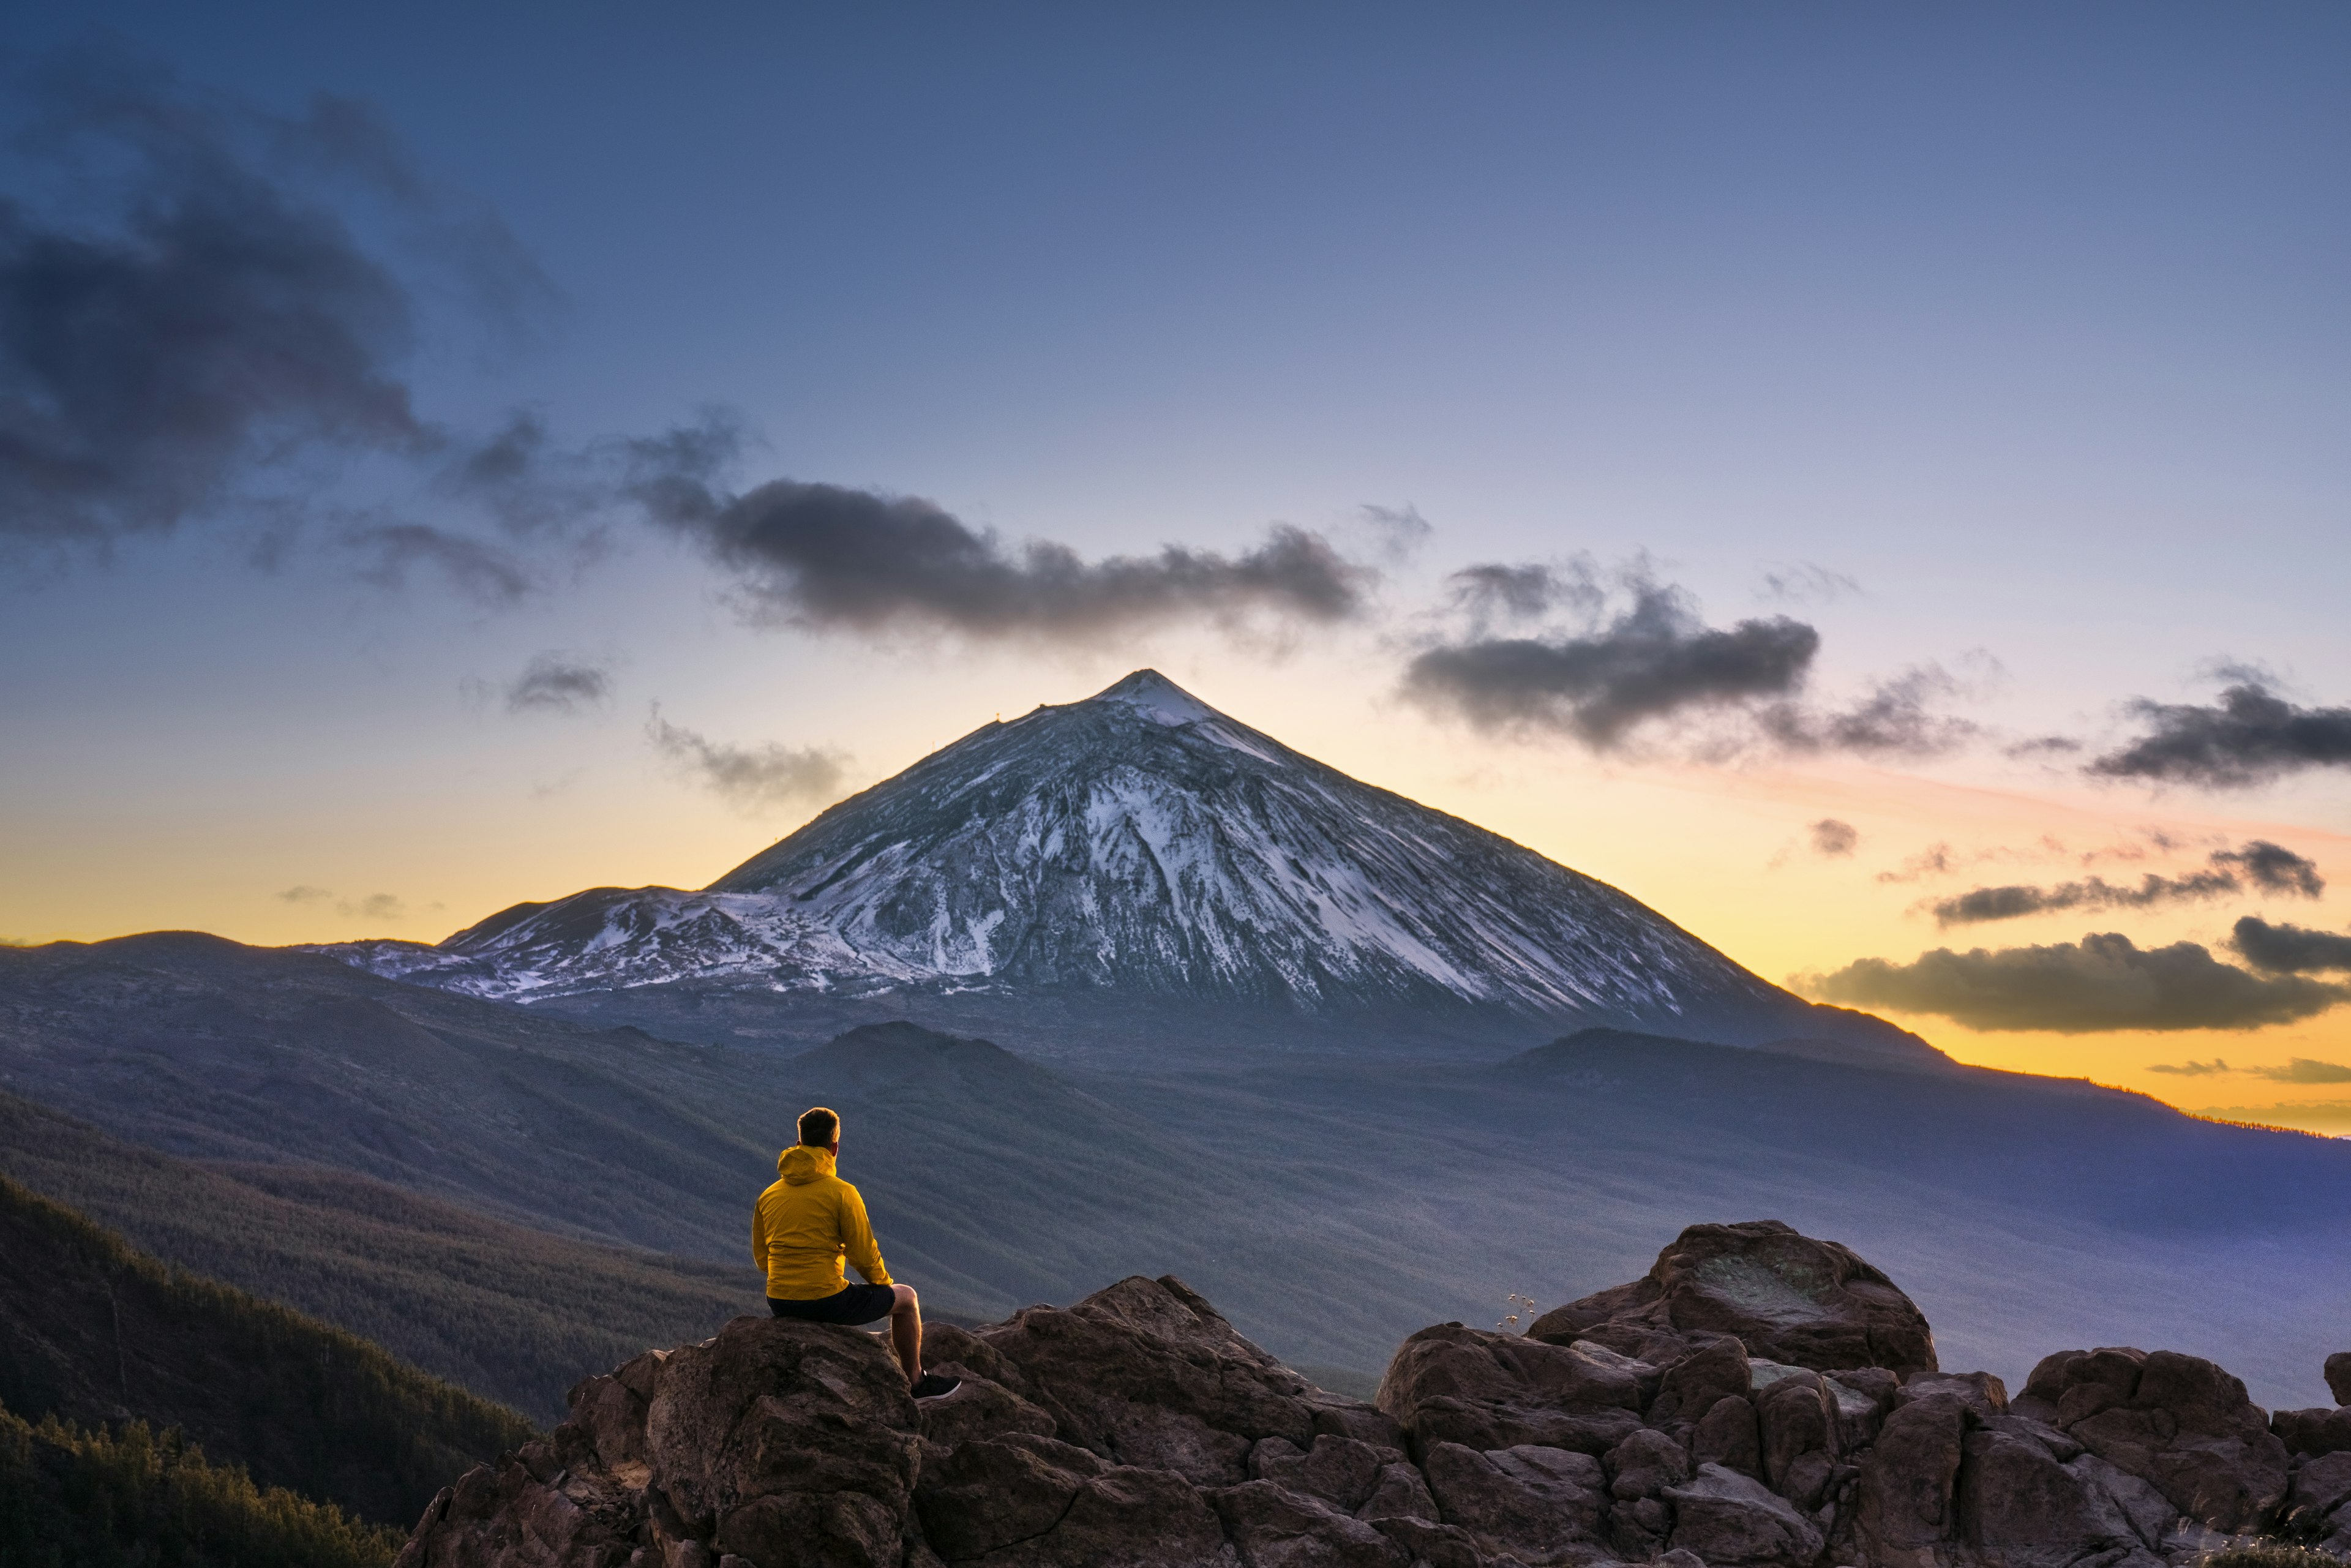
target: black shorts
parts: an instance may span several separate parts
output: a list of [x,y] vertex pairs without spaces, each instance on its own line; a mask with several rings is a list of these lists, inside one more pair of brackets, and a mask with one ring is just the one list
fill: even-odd
[[894,1288],[889,1285],[851,1284],[831,1296],[807,1300],[768,1299],[773,1316],[842,1325],[862,1325],[887,1317],[894,1307]]

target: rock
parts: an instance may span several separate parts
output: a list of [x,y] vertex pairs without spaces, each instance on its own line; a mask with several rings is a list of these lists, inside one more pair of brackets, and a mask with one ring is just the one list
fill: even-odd
[[1291,1491],[1316,1498],[1342,1512],[1353,1514],[1369,1500],[1387,1464],[1404,1458],[1400,1451],[1325,1434],[1316,1437],[1311,1448],[1303,1451],[1285,1439],[1275,1437],[1261,1440],[1249,1454],[1249,1469],[1252,1479],[1273,1482]]
[[1489,1560],[1479,1551],[1473,1536],[1459,1527],[1417,1517],[1384,1517],[1374,1521],[1374,1528],[1405,1550],[1416,1563],[1426,1562],[1432,1568],[1489,1568]]
[[1867,1562],[1905,1567],[1931,1561],[1925,1550],[1950,1538],[1956,1529],[1955,1493],[1970,1410],[1956,1394],[1938,1393],[1900,1406],[1887,1416],[1873,1448],[1860,1464],[1856,1531]]
[[928,1458],[915,1496],[926,1542],[950,1561],[969,1558],[1047,1533],[1069,1511],[1081,1487],[1110,1467],[1091,1452],[1034,1435],[1019,1434],[967,1442],[946,1454]]
[[1674,1550],[1690,1552],[1713,1568],[1761,1568],[1764,1564],[1800,1568],[1811,1563],[1824,1544],[1820,1531],[1785,1500],[1750,1478],[1719,1465],[1705,1464],[1690,1481],[1666,1492],[1677,1517],[1670,1542]]
[[2324,1364],[2324,1378],[2338,1406],[2351,1406],[2351,1350],[2329,1354]]
[[1744,1347],[1736,1337],[1726,1335],[1715,1337],[1667,1367],[1660,1376],[1657,1391],[1648,1409],[1647,1421],[1656,1427],[1692,1426],[1724,1397],[1746,1397],[1753,1388],[1752,1367]]
[[1857,1449],[1874,1442],[1885,1415],[1894,1407],[1901,1385],[1898,1377],[1882,1367],[1842,1370],[1829,1376],[1828,1386],[1837,1404],[1840,1426],[1847,1449]]
[[[917,1415],[896,1361],[877,1339],[856,1330],[771,1318],[739,1317],[706,1343],[674,1352],[664,1365],[647,1415],[646,1448],[657,1484],[694,1534],[770,1568],[781,1568],[762,1553],[781,1531],[816,1530],[831,1544],[804,1561],[882,1562],[893,1552],[910,1504],[919,1448]],[[726,1521],[756,1502],[759,1508],[731,1531]]]
[[1375,1404],[1408,1429],[1419,1401],[1442,1395],[1483,1403],[1550,1408],[1640,1409],[1643,1376],[1656,1377],[1655,1370],[1589,1343],[1557,1345],[1518,1335],[1480,1331],[1446,1323],[1420,1331],[1405,1340],[1385,1370]]
[[1409,1568],[1413,1554],[1372,1526],[1334,1510],[1321,1500],[1291,1491],[1271,1481],[1257,1480],[1208,1494],[1245,1568]]
[[991,1564],[1018,1564],[1024,1568],[1092,1568],[1095,1564],[1216,1564],[1226,1552],[1222,1525],[1206,1500],[1180,1478],[1169,1472],[1109,1465],[1091,1452],[1056,1440],[1020,1434],[964,1444],[926,1466],[916,1499],[925,1538],[942,1559],[954,1563],[987,1554]]
[[2273,1416],[2272,1428],[2292,1455],[2314,1457],[2351,1450],[2351,1407],[2315,1407],[2305,1409],[2279,1411]]
[[2113,1500],[2087,1477],[2060,1463],[2044,1447],[2013,1431],[1977,1430],[1963,1438],[1964,1458],[1958,1495],[1959,1538],[1987,1560],[2011,1568],[2060,1568],[2108,1549],[2136,1550],[2145,1545]]
[[1905,1381],[1896,1396],[1896,1405],[1938,1393],[1949,1393],[1959,1398],[1980,1420],[1988,1423],[2008,1413],[2011,1402],[2002,1380],[1989,1373],[1976,1372],[1964,1374],[1920,1374]]
[[1678,1442],[1652,1428],[1635,1432],[1609,1451],[1604,1462],[1613,1497],[1626,1500],[1656,1497],[1667,1488],[1687,1480],[1693,1471],[1690,1458]]
[[1606,1485],[1599,1461],[1587,1455],[1532,1445],[1482,1453],[1457,1444],[1440,1443],[1429,1452],[1423,1468],[1444,1521],[1465,1529],[1488,1555],[1510,1554],[1531,1565],[1562,1563],[1584,1555],[1602,1540]]
[[1046,1437],[1056,1436],[1057,1424],[1044,1410],[995,1382],[953,1364],[930,1364],[931,1369],[946,1371],[961,1378],[961,1385],[949,1396],[916,1402],[922,1434],[933,1444],[947,1448],[967,1441],[1018,1433]]
[[2283,1500],[2288,1479],[2288,1448],[2246,1395],[2242,1383],[2210,1361],[2172,1352],[2110,1348],[2089,1352],[2065,1352],[2043,1359],[2027,1383],[2024,1414],[2053,1413],[2053,1424],[2118,1469],[2152,1483],[2181,1513],[2214,1531],[2231,1533],[2264,1528]]
[[1400,1460],[1384,1466],[1369,1498],[1356,1510],[1356,1517],[1367,1521],[1407,1518],[1435,1521],[1440,1518],[1439,1511],[1418,1468]]
[[1690,1437],[1693,1460],[1699,1465],[1716,1464],[1757,1476],[1761,1469],[1761,1447],[1754,1404],[1745,1397],[1732,1396],[1719,1400],[1698,1424]]
[[2351,1499],[2351,1451],[2340,1451],[2305,1461],[2294,1474],[2286,1502],[2286,1523],[2291,1527],[2305,1532],[2313,1531]]
[[1635,1412],[1651,1369],[1593,1344],[1555,1345],[1526,1338],[1445,1324],[1420,1331],[1401,1344],[1381,1382],[1376,1403],[1408,1435],[1413,1453],[1424,1457],[1432,1445],[1447,1442],[1482,1450],[1540,1444],[1597,1455],[1641,1427]]
[[1768,1385],[1756,1401],[1761,1440],[1761,1477],[1771,1488],[1805,1511],[1815,1509],[1823,1501],[1841,1446],[1835,1403],[1820,1374],[1796,1371]]
[[1664,1250],[1646,1278],[1554,1309],[1531,1325],[1531,1336],[1554,1343],[1590,1337],[1604,1324],[1641,1324],[1684,1333],[1700,1330],[1736,1335],[1749,1354],[1822,1371],[1879,1365],[1903,1375],[1937,1369],[1931,1331],[1917,1306],[1878,1270],[1839,1244],[1808,1239],[1779,1221],[1757,1221],[1741,1224],[1692,1226]]
[[2092,1453],[2082,1452],[2066,1463],[2068,1468],[2105,1493],[2120,1511],[2140,1540],[2150,1549],[2158,1550],[2181,1521],[2181,1515],[2159,1491],[2143,1479],[2128,1475]]
[[1238,1333],[1207,1302],[1171,1276],[1154,1281],[1137,1276],[1121,1281],[1068,1308],[1033,1307],[970,1336],[985,1345],[1002,1375],[977,1367],[1053,1417],[1059,1436],[1116,1463],[1173,1471],[1199,1486],[1232,1485],[1245,1481],[1248,1453],[1260,1438],[1279,1436],[1302,1448],[1312,1442],[1321,1405],[1307,1398],[1311,1385]]

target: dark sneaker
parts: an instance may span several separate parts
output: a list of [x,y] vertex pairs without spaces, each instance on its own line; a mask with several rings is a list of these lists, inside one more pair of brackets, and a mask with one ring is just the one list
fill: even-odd
[[949,1394],[960,1386],[960,1379],[935,1374],[926,1374],[912,1385],[912,1396],[918,1399],[936,1398]]

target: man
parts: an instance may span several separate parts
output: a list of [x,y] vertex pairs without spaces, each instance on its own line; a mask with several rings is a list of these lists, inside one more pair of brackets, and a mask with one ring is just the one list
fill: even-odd
[[[797,1145],[781,1152],[778,1162],[778,1180],[762,1192],[754,1207],[751,1245],[755,1262],[768,1273],[767,1294],[773,1315],[841,1325],[862,1325],[888,1317],[895,1354],[915,1398],[938,1397],[955,1390],[960,1380],[921,1372],[922,1328],[917,1293],[909,1285],[893,1283],[876,1245],[860,1193],[834,1173],[840,1141],[840,1119],[832,1110],[816,1106],[799,1117]],[[848,1285],[843,1260],[854,1265],[867,1284]]]

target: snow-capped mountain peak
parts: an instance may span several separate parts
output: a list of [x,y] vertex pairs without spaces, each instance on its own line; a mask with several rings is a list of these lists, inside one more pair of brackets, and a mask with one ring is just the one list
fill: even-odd
[[1743,1042],[1840,1030],[1833,1019],[1759,977],[1624,894],[1482,829],[1337,772],[1230,718],[1147,668],[1086,699],[987,726],[831,809],[701,891],[599,889],[503,912],[432,948],[377,942],[336,949],[379,973],[475,994],[523,1000],[670,986],[761,995],[788,1009],[796,998],[987,997],[1070,1006],[1076,998],[1332,1017],[1484,1017],[1539,1027],[1605,1023]]
[[1088,700],[1092,702],[1122,704],[1164,725],[1175,726],[1222,718],[1221,715],[1155,670],[1147,668],[1134,672]]

